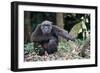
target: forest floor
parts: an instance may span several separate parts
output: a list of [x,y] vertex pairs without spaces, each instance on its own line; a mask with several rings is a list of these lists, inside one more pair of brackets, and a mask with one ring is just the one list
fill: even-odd
[[[30,43],[26,44],[24,53],[24,61],[28,62],[39,61],[46,61],[61,60],[66,60],[81,59],[89,59],[90,57],[90,41],[83,42],[86,44],[79,44],[78,42],[78,45],[76,41],[75,43],[70,41],[65,44],[65,42],[61,42],[58,47],[58,51],[52,54],[49,54],[51,55],[46,54],[42,56],[37,55],[37,54],[34,50],[32,46],[32,43]],[[27,49],[28,47],[28,50],[25,50]],[[30,48],[32,49],[29,49]]]

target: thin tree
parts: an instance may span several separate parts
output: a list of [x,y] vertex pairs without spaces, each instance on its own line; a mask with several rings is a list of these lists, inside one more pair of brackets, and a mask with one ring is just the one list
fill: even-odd
[[[56,22],[58,27],[63,28],[64,28],[64,22],[63,13],[57,13],[56,16]],[[62,40],[64,39],[61,37],[59,37],[60,42]]]
[[56,16],[56,20],[57,26],[62,27],[60,28],[64,28],[64,22],[63,13],[57,13]]
[[30,42],[31,30],[32,32],[31,23],[31,13],[29,12],[24,12],[24,43]]

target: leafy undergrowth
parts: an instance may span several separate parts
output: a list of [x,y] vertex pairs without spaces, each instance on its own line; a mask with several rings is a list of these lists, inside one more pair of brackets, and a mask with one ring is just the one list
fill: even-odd
[[89,59],[90,57],[90,41],[85,40],[87,41],[76,40],[75,42],[69,41],[64,41],[66,40],[59,42],[58,49],[58,51],[54,53],[49,55],[47,54],[46,54],[43,56],[41,56],[37,55],[37,54],[33,48],[34,48],[33,45],[33,43],[24,44],[24,61],[30,62],[35,61],[45,61],[60,60],[67,60],[72,59],[70,60],[75,59]]

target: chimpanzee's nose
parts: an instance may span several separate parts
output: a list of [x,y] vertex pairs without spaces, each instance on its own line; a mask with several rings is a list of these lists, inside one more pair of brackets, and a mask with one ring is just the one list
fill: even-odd
[[45,27],[45,31],[48,31],[48,29],[49,28]]

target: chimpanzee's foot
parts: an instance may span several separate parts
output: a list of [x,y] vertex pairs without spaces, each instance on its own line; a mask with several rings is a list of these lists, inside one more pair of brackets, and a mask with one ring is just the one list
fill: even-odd
[[50,48],[46,50],[48,54],[54,54],[52,53],[57,52],[57,48],[52,49],[52,47],[50,50]]
[[41,56],[45,54],[45,50],[42,48],[39,49],[39,54],[37,54]]

